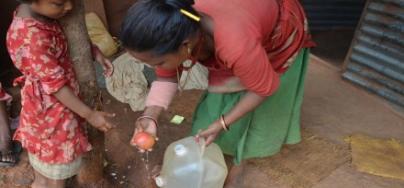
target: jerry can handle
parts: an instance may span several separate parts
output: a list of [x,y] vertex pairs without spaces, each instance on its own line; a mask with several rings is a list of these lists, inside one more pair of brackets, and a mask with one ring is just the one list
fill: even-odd
[[206,148],[206,142],[205,138],[201,137],[199,137],[199,144],[200,146],[201,156],[203,156]]

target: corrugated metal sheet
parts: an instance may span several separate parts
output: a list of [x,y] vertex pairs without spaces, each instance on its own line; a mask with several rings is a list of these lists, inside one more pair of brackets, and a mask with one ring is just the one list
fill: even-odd
[[345,71],[342,77],[365,88],[370,91],[379,95],[399,106],[404,107],[404,0],[369,0],[365,9],[358,27],[349,52],[345,61]]
[[365,4],[366,0],[301,0],[302,4],[308,17],[310,28],[312,31],[319,30],[324,30],[336,28],[355,28],[359,20],[362,11]]

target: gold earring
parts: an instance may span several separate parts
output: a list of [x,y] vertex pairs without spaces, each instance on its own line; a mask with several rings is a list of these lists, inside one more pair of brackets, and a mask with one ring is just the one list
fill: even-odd
[[188,48],[188,54],[191,55],[192,51],[192,49],[190,48]]

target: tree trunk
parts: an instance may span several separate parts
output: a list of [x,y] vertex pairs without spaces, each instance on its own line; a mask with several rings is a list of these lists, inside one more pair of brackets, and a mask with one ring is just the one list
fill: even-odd
[[[96,100],[99,98],[99,90],[97,86],[95,68],[93,64],[93,60],[91,50],[91,46],[85,23],[84,12],[84,4],[83,0],[74,0],[74,9],[67,17],[62,20],[62,24],[64,28],[65,34],[67,37],[69,45],[70,56],[73,62],[76,75],[80,85],[80,95],[84,102],[91,107],[100,106],[100,101]],[[78,176],[77,180],[80,186],[89,187],[102,183],[103,178],[104,146],[104,134],[87,124],[86,128],[87,130],[89,140],[93,147],[93,150],[84,156],[84,164]]]

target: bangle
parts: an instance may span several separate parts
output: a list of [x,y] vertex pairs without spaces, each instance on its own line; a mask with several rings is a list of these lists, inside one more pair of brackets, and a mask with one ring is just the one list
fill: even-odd
[[156,124],[154,125],[158,126],[157,120],[154,118],[150,116],[144,115],[140,116],[139,118],[137,118],[136,122],[137,122],[143,119],[147,119],[151,120]]
[[225,131],[228,131],[228,128],[224,119],[224,115],[221,115],[220,118],[220,122],[222,126]]

